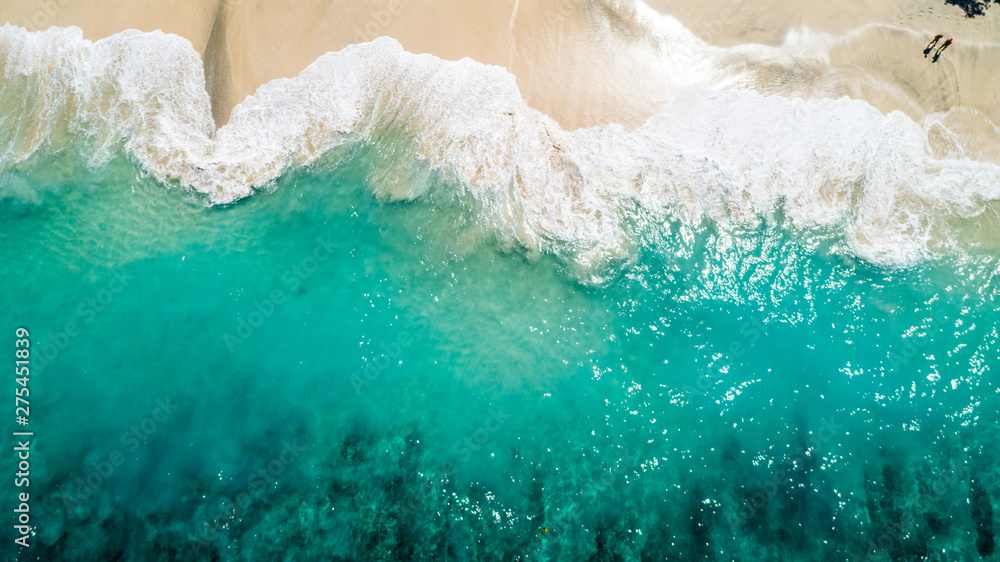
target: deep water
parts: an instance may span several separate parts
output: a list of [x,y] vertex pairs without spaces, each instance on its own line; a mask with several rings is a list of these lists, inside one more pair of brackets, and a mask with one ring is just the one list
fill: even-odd
[[[1,550],[12,560],[974,560],[994,554],[995,505],[1000,498],[998,407],[998,255],[950,255],[908,270],[879,267],[853,257],[832,232],[796,229],[779,212],[752,228],[723,230],[707,222],[696,228],[634,216],[641,250],[602,286],[581,285],[561,259],[504,247],[475,221],[474,203],[433,186],[413,202],[376,199],[378,149],[361,145],[353,153],[284,175],[274,186],[237,204],[215,208],[180,188],[157,184],[123,157],[89,170],[65,152],[44,153],[0,175],[0,333],[12,361],[16,327],[30,329],[33,354],[31,383],[31,548],[15,547],[12,514]],[[13,436],[4,436],[0,503],[9,515],[15,506]],[[14,431],[12,395],[4,411]]]

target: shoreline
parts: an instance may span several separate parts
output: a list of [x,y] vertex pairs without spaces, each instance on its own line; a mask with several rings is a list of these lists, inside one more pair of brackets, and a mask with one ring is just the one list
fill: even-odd
[[[980,112],[987,120],[945,117],[963,131],[987,131],[1000,122],[1000,85],[983,66],[1000,54],[1000,47],[973,43],[981,39],[1000,36],[1000,9],[988,10],[983,17],[968,19],[960,8],[931,0],[911,2],[840,0],[834,5],[787,6],[780,0],[757,2],[722,0],[694,5],[677,0],[650,0],[649,5],[604,0],[588,3],[574,0],[506,1],[460,8],[442,0],[405,3],[401,0],[343,1],[334,6],[321,0],[299,0],[295,10],[270,0],[184,0],[179,9],[168,9],[151,0],[71,2],[59,0],[43,12],[37,5],[0,6],[0,22],[80,27],[86,39],[96,40],[130,28],[146,31],[160,30],[186,37],[202,58],[216,128],[227,123],[234,107],[271,80],[296,76],[323,54],[384,35],[397,39],[409,53],[427,53],[449,61],[468,57],[485,64],[501,66],[513,74],[527,104],[556,120],[566,131],[616,122],[629,131],[642,125],[682,89],[698,82],[715,89],[744,89],[790,97],[850,97],[867,101],[884,113],[900,110],[919,123],[962,106]],[[949,25],[960,38],[931,71],[918,53],[925,41],[923,35]],[[1000,149],[979,152],[1000,155]]]
[[[647,76],[649,69],[635,63],[642,55],[642,45],[633,45],[625,38],[594,31],[595,15],[584,11],[572,0],[546,0],[530,3],[513,0],[457,7],[443,0],[428,0],[415,4],[394,0],[337,3],[336,10],[324,0],[300,0],[294,10],[278,2],[243,0],[204,1],[188,0],[180,10],[166,10],[150,0],[136,2],[124,10],[116,0],[58,4],[52,14],[43,13],[31,31],[53,26],[82,28],[84,38],[94,41],[131,28],[146,32],[160,30],[187,38],[202,58],[217,128],[228,122],[232,109],[264,84],[276,79],[294,77],[322,55],[385,35],[399,41],[409,53],[427,53],[452,62],[468,57],[485,64],[505,67],[513,74],[528,104],[555,118],[563,127],[571,130],[615,121],[631,129],[640,126],[670,98]],[[37,6],[0,6],[0,21],[22,26],[31,21]],[[653,77],[661,84],[669,77],[661,75]],[[622,19],[619,25],[635,25]]]

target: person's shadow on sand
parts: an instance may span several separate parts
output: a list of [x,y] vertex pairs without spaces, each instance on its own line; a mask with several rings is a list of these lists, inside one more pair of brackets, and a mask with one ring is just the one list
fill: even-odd
[[953,39],[949,39],[939,46],[938,43],[943,38],[943,34],[938,34],[930,41],[923,51],[924,56],[926,59],[930,52],[936,48],[938,48],[934,55],[931,62],[936,63],[945,49],[946,49],[953,43]]
[[[938,62],[939,59],[941,55],[941,52],[938,52],[932,57],[931,62],[934,63]],[[933,49],[929,47],[923,51],[925,58],[927,58],[929,54]]]

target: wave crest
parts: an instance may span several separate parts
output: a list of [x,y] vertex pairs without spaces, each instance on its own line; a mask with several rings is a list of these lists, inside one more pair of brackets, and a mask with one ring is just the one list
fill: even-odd
[[[884,115],[867,103],[844,98],[805,101],[745,92],[720,92],[697,86],[687,89],[631,134],[615,124],[565,133],[554,120],[527,106],[509,72],[466,59],[455,62],[405,52],[395,40],[383,38],[322,56],[296,78],[271,81],[233,110],[229,123],[215,131],[200,58],[187,41],[174,35],[128,31],[97,42],[86,41],[76,27],[33,33],[9,25],[0,30],[0,109],[0,171],[24,160],[46,143],[56,149],[80,142],[89,164],[102,165],[119,146],[161,182],[175,181],[202,194],[214,205],[233,202],[274,180],[291,166],[306,166],[338,146],[378,138],[392,131],[411,139],[421,164],[442,174],[479,203],[481,219],[501,238],[538,252],[552,252],[564,257],[584,279],[597,280],[608,265],[630,259],[637,244],[625,217],[637,207],[654,218],[741,224],[759,220],[779,207],[797,226],[839,229],[855,254],[883,264],[908,265],[954,245],[963,222],[980,216],[1000,195],[1000,166],[963,159],[934,158],[925,130],[898,111]],[[418,197],[425,184],[383,177],[373,188],[391,199]],[[22,111],[11,111],[23,98],[30,101]]]

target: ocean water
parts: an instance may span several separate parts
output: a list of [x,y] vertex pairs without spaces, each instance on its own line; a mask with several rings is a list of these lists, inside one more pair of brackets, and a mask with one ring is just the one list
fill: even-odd
[[[852,100],[797,100],[691,88],[636,133],[609,126],[570,133],[509,99],[514,84],[497,69],[401,54],[385,39],[324,60],[308,76],[269,85],[214,135],[204,131],[208,105],[182,41],[159,34],[127,34],[91,45],[67,30],[35,34],[3,29],[0,161],[0,323],[12,357],[17,327],[31,332],[31,548],[15,546],[12,514],[2,551],[18,560],[976,560],[995,556],[993,506],[1000,496],[997,449],[1000,258],[993,243],[998,167],[966,159],[935,157],[921,125]],[[14,437],[5,432],[2,498],[14,510]],[[161,83],[127,60],[156,53],[177,65]],[[382,95],[351,68],[352,56],[382,61]],[[441,88],[493,87],[497,95],[455,107]],[[308,89],[330,76],[356,79],[334,91]],[[436,80],[412,90],[424,71]],[[765,142],[771,124],[784,134]]]

